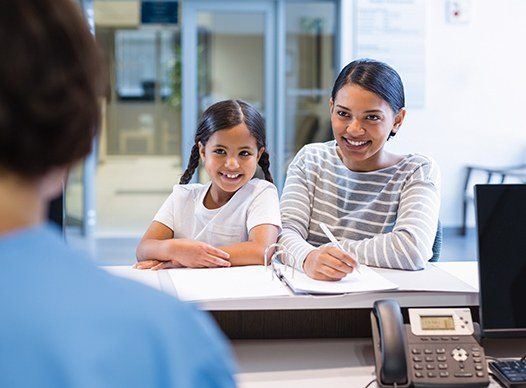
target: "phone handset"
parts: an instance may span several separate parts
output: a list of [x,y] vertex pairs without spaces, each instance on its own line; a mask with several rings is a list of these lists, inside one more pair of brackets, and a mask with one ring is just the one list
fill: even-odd
[[401,387],[409,385],[406,352],[407,346],[406,333],[400,308],[397,302],[393,300],[379,300],[374,303],[371,315],[373,338],[373,342],[375,357],[377,381],[379,386],[384,387],[392,386]]

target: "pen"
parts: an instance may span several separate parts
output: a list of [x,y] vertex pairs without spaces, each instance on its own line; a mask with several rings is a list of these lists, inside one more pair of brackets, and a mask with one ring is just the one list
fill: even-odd
[[[322,222],[319,223],[319,224],[322,230],[332,243],[333,243],[341,250],[345,252],[345,251],[338,241],[332,233],[327,226],[327,225]],[[357,266],[355,267],[356,271],[360,274],[362,274],[362,272],[360,268],[360,265],[356,259]]]

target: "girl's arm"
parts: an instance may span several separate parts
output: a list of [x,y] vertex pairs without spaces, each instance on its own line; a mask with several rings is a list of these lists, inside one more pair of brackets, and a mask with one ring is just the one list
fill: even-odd
[[169,262],[170,266],[175,267],[179,266],[200,268],[205,267],[230,266],[228,260],[229,254],[221,250],[203,242],[184,239],[173,239],[173,231],[162,223],[153,221],[141,240],[136,251],[137,259],[139,262],[138,268],[150,268],[147,264],[141,267],[140,262],[145,261],[154,261]]
[[219,247],[222,251],[227,252],[230,256],[229,260],[232,266],[255,265],[264,265],[264,253],[267,247],[277,241],[279,230],[277,226],[269,224],[264,224],[253,227],[250,231],[248,241],[227,246]]

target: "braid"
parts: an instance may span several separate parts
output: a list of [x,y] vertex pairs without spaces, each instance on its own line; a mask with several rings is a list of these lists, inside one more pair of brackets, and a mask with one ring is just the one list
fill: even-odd
[[272,183],[274,183],[272,176],[269,169],[270,165],[269,156],[268,152],[265,150],[262,154],[260,158],[258,163],[259,165],[262,169],[264,173],[265,177],[266,180]]
[[199,147],[197,143],[192,148],[190,157],[187,168],[181,177],[180,180],[179,184],[188,184],[192,177],[195,171],[199,164],[200,155],[199,152]]

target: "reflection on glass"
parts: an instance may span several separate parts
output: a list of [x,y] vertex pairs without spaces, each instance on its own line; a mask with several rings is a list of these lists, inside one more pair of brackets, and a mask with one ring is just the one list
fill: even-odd
[[109,85],[103,104],[102,130],[98,152],[98,164],[96,180],[97,196],[97,218],[96,235],[137,235],[144,232],[159,207],[181,175],[181,69],[180,26],[173,24],[141,25],[139,2],[120,2],[96,0],[94,4],[96,38],[103,51],[107,66]]
[[241,99],[253,105],[263,114],[264,110],[264,15],[260,13],[212,12],[198,12],[198,67],[199,115],[214,102],[234,98]]
[[332,139],[332,135],[328,105],[331,90],[335,75],[335,25],[336,7],[334,2],[309,2],[307,3],[287,3],[285,10],[286,23],[285,82],[285,104],[285,171],[293,157],[303,145],[314,142],[322,142]]
[[[227,99],[241,99],[255,106],[265,118],[264,93],[264,27],[265,17],[263,13],[202,11],[197,14],[198,36],[198,112],[199,116],[208,107],[216,102]],[[199,172],[199,180],[204,183],[208,178],[205,171],[201,168]]]

